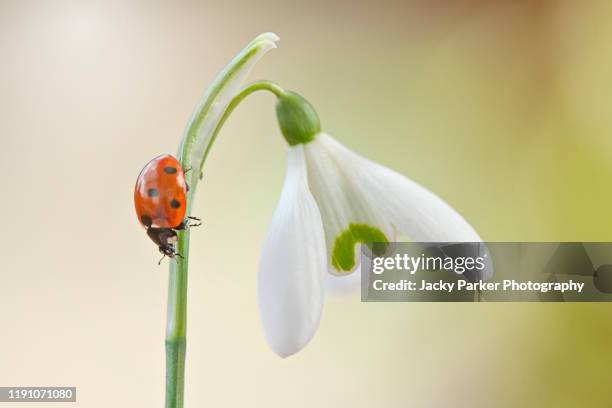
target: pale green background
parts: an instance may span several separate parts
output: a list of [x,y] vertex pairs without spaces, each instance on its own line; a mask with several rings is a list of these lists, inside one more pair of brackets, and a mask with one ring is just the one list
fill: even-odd
[[[317,107],[325,130],[356,151],[404,173],[442,196],[466,217],[487,241],[611,241],[612,63],[612,5],[607,1],[443,1],[399,2],[242,2],[0,1],[0,168],[2,176],[2,278],[0,286],[0,385],[75,385],[80,407],[162,407],[164,366],[163,357],[167,267],[157,267],[158,254],[133,215],[132,186],[142,165],[156,154],[175,151],[182,131],[197,99],[217,71],[258,32],[273,31],[281,36],[280,48],[267,55],[249,78],[269,78],[306,96]],[[284,361],[269,351],[260,330],[256,302],[256,278],[259,248],[281,188],[287,150],[276,126],[271,95],[255,95],[233,114],[212,152],[193,213],[204,218],[204,226],[192,233],[186,407],[609,407],[612,403],[612,306],[604,304],[361,304],[358,294],[328,299],[319,331],[306,350]]]

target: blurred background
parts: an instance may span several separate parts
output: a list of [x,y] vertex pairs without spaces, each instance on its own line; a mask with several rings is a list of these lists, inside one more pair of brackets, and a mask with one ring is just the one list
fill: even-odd
[[[611,187],[612,119],[612,3],[608,1],[419,1],[253,2],[0,1],[0,159],[3,225],[0,295],[0,386],[78,386],[78,407],[163,406],[165,320],[167,265],[157,266],[158,254],[134,216],[132,197],[135,179],[144,164],[159,153],[175,152],[192,109],[214,74],[259,32],[276,31],[281,44],[258,64],[249,79],[271,79],[306,96],[319,111],[324,129],[352,149],[397,170],[439,194],[468,219],[486,241],[612,241]],[[277,128],[271,95],[257,93],[242,104],[227,123],[207,163],[205,180],[199,187],[194,213],[204,219],[204,226],[193,233],[190,278],[186,407],[348,407],[611,407],[612,307],[608,304],[361,304],[358,293],[328,298],[318,334],[302,352],[283,361],[268,349],[259,326],[255,285],[260,245],[279,195],[284,172],[286,146]]]

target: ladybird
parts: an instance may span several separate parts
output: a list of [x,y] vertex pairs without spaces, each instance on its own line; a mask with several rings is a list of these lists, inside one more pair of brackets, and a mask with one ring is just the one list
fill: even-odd
[[[159,248],[160,253],[171,258],[177,256],[182,257],[176,250],[175,245],[178,240],[177,230],[182,230],[192,226],[198,226],[200,219],[193,217],[185,217],[186,209],[188,186],[185,179],[185,174],[178,160],[171,155],[167,154],[154,158],[144,166],[137,179],[134,192],[134,198],[136,213],[139,221],[146,230],[148,236]],[[195,220],[196,224],[189,225],[189,220]]]

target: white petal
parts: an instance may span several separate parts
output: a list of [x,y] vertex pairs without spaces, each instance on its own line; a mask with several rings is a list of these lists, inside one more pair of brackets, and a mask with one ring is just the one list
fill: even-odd
[[325,277],[326,299],[340,298],[351,295],[353,295],[358,292],[362,285],[361,278],[361,272],[358,267],[355,271],[347,275],[342,275],[327,273]]
[[302,144],[289,148],[287,172],[280,200],[274,214],[262,249],[258,279],[258,297],[260,313],[265,336],[271,348],[280,356],[285,357],[295,353],[305,346],[313,336],[318,326],[321,314],[324,296],[323,276],[326,269],[326,257],[323,228],[318,207],[308,188],[307,174]]
[[[483,242],[479,235],[463,217],[442,199],[417,183],[390,169],[362,157],[351,151],[329,136],[321,133],[317,138],[334,157],[341,162],[345,171],[353,175],[353,182],[357,185],[356,189],[370,204],[374,208],[400,232],[416,242]],[[492,274],[492,265],[488,264],[486,278]],[[487,259],[491,259],[487,248],[483,246],[482,254],[487,254]]]
[[338,237],[348,231],[350,225],[365,225],[375,228],[384,234],[385,238],[391,242],[394,238],[394,231],[391,225],[385,218],[363,195],[360,191],[349,166],[344,161],[344,156],[336,154],[334,150],[329,148],[327,141],[329,136],[320,133],[314,140],[304,145],[308,170],[309,184],[313,195],[319,206],[324,226],[329,262],[329,271],[333,274],[339,274],[344,275],[348,272],[354,271],[358,265],[359,257],[357,252],[359,245],[355,247],[354,262],[349,269],[339,269],[333,256]]
[[203,156],[211,141],[212,134],[229,103],[239,90],[241,85],[253,66],[270,50],[276,47],[276,42],[280,39],[275,33],[264,33],[255,38],[226,65],[217,75],[200,101],[188,123],[192,123],[197,116],[207,113],[204,119],[197,129],[197,134],[189,162],[194,170],[200,169]]

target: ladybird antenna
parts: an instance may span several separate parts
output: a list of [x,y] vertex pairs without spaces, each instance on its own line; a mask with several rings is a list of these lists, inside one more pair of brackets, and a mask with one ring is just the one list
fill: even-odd
[[166,256],[165,253],[160,260],[158,262],[158,266],[162,264],[161,263]]

